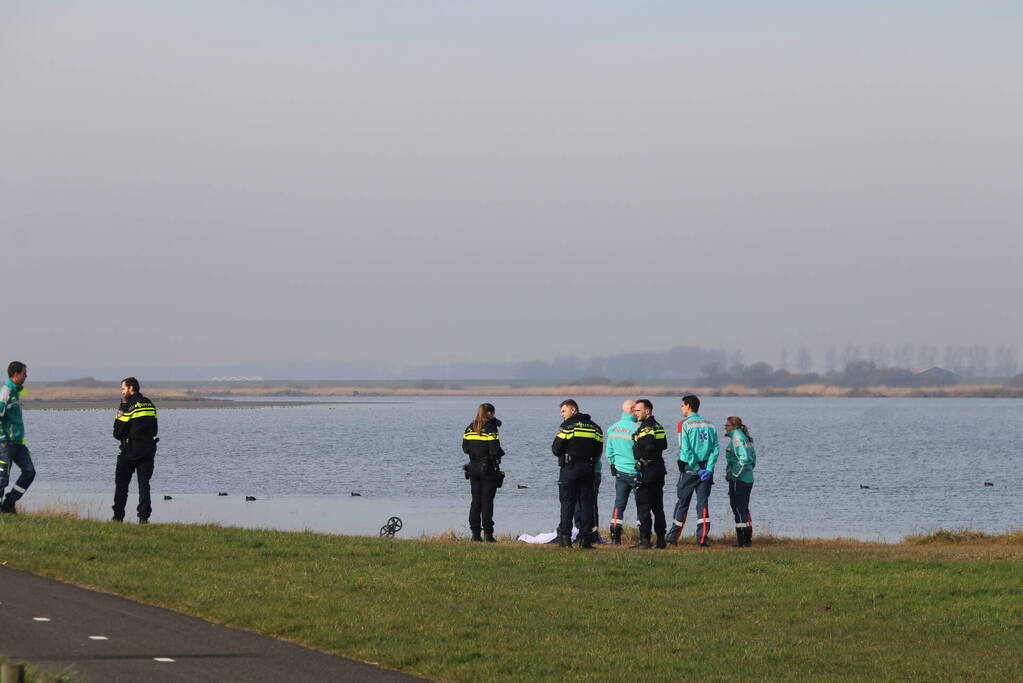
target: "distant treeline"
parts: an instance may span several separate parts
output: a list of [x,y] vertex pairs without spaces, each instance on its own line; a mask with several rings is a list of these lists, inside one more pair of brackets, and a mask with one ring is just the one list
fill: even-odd
[[923,387],[946,386],[958,384],[962,378],[952,373],[918,374],[908,369],[891,367],[881,367],[870,361],[851,361],[840,371],[821,374],[815,373],[795,373],[782,369],[776,369],[763,361],[749,365],[737,364],[726,370],[719,364],[707,365],[697,380],[698,385],[718,387],[733,384],[756,388],[770,387],[783,388],[812,384],[825,384],[853,388],[876,386],[901,387]]
[[777,369],[805,374],[818,369],[829,375],[839,373],[851,363],[859,361],[870,361],[878,368],[901,368],[907,370],[938,365],[966,377],[1011,377],[1018,372],[1018,352],[1014,346],[1003,344],[992,346],[981,344],[964,345],[958,344],[948,344],[942,349],[935,345],[906,343],[890,346],[879,343],[864,345],[849,343],[840,349],[836,344],[828,348],[821,358],[822,363],[818,365],[811,350],[804,346],[800,347],[792,354],[788,349],[782,350]]
[[685,346],[677,346],[667,351],[625,353],[582,359],[572,356],[562,356],[553,359],[503,363],[460,363],[412,368],[404,374],[411,378],[454,379],[470,380],[483,379],[501,379],[547,381],[571,380],[575,378],[602,379],[618,382],[639,379],[643,380],[693,378],[708,364],[730,365],[742,357],[722,350]]

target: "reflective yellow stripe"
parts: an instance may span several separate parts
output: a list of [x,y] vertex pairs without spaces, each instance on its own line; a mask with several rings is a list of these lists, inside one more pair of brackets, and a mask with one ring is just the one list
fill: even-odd
[[130,421],[130,417],[124,414],[119,414],[115,417],[116,421],[126,422]]
[[463,438],[466,440],[495,441],[500,439],[499,435],[493,434],[478,434],[471,432],[464,434]]
[[143,417],[156,417],[156,412],[155,408],[145,409],[140,408],[124,414],[124,418],[128,420]]
[[602,435],[598,432],[594,430],[582,429],[576,428],[571,436],[578,438],[584,438],[593,439],[599,442],[603,441]]

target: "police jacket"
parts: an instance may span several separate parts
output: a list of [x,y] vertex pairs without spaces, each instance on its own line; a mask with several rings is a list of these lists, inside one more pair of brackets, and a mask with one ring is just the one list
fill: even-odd
[[481,461],[489,458],[499,462],[504,453],[500,443],[500,437],[498,431],[501,421],[495,418],[491,418],[484,425],[480,433],[475,432],[472,423],[467,427],[463,435],[462,446],[463,452],[467,454],[471,462]]
[[657,460],[662,460],[662,453],[668,448],[664,429],[656,420],[652,414],[641,422],[633,437],[633,454],[636,462],[644,464]]
[[553,441],[552,448],[553,454],[558,457],[559,465],[564,466],[579,462],[584,462],[592,465],[596,463],[601,456],[603,447],[603,432],[597,423],[592,422],[589,415],[577,412],[562,423]]
[[140,458],[151,457],[155,454],[158,429],[156,408],[149,399],[138,393],[121,403],[115,418],[113,433],[114,438],[120,440],[122,454],[133,457]]

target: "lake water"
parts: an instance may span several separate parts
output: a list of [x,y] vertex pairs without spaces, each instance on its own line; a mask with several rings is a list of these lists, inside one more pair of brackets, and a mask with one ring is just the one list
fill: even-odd
[[[462,474],[461,434],[481,401],[493,401],[502,420],[503,466],[508,475],[494,505],[497,534],[550,532],[557,525],[557,466],[549,445],[560,422],[557,399],[546,397],[423,397],[400,403],[313,405],[239,410],[189,409],[160,411],[160,444],[153,483],[154,521],[202,522],[373,535],[392,514],[404,519],[400,538],[452,530],[467,534],[468,485]],[[720,427],[728,414],[743,417],[757,441],[758,461],[751,505],[756,530],[785,535],[890,540],[943,527],[1000,532],[1019,528],[1023,485],[1023,402],[1005,399],[708,398],[701,413]],[[22,504],[26,509],[58,505],[95,518],[109,518],[116,443],[111,437],[114,406],[108,411],[26,411],[27,437],[39,475]],[[712,534],[732,531],[722,451],[711,499]],[[605,429],[619,417],[620,398],[583,397],[579,405]],[[679,401],[673,398],[654,398],[655,413],[673,441]],[[608,526],[615,488],[606,472],[599,496],[601,527]],[[668,518],[676,496],[671,464],[665,492]],[[627,520],[635,519],[631,500]],[[129,515],[135,504],[133,483]]]

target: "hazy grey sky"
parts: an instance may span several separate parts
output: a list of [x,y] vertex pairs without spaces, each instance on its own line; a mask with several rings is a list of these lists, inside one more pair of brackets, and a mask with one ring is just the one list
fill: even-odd
[[1013,0],[944,2],[394,2],[6,2],[0,5],[0,217],[4,323],[0,354],[48,366],[187,365],[286,359],[391,359],[403,363],[498,360],[664,349],[677,344],[718,346],[773,360],[782,347],[879,342],[1020,344],[1023,183],[1023,6]]

